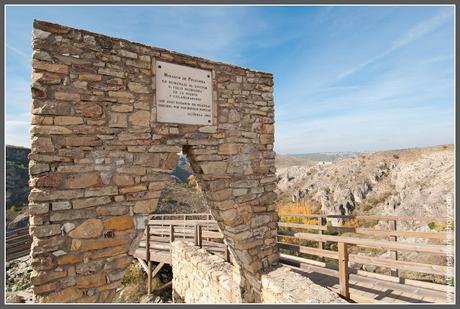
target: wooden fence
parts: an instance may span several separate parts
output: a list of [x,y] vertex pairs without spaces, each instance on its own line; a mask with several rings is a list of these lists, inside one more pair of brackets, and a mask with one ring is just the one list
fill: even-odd
[[30,251],[32,240],[31,236],[29,234],[29,227],[20,228],[13,230],[7,231],[6,240],[6,260],[9,261],[21,257],[28,255]]
[[[213,253],[223,255],[227,262],[230,262],[230,254],[227,246],[223,240],[223,236],[220,232],[216,221],[212,219],[212,215],[205,213],[201,214],[163,214],[153,215],[146,225],[145,233],[139,245],[140,249],[136,250],[135,255],[148,275],[147,288],[149,295],[151,292],[152,280],[161,269],[170,259],[170,243],[177,239],[183,239],[193,241],[195,245],[204,248]],[[152,270],[152,262],[158,262],[156,267]],[[143,262],[145,259],[147,263]]]
[[[400,270],[427,274],[442,275],[448,278],[455,275],[453,267],[442,265],[427,264],[414,261],[402,261],[398,259],[398,251],[404,251],[415,252],[419,254],[428,254],[454,257],[454,250],[445,244],[410,243],[398,241],[398,238],[418,238],[434,240],[438,242],[453,240],[454,236],[452,231],[428,232],[397,230],[397,222],[406,221],[431,222],[447,222],[454,219],[446,217],[371,216],[314,215],[307,215],[280,213],[282,217],[297,217],[317,220],[317,224],[302,224],[286,222],[279,222],[278,245],[287,251],[287,255],[306,254],[320,257],[324,262],[325,258],[338,260],[340,294],[349,299],[349,262],[377,266],[391,269],[391,275],[398,277]],[[390,229],[386,230],[360,227],[340,226],[334,226],[327,224],[328,219],[341,219],[345,221],[352,219],[360,221],[366,220],[390,222]],[[386,258],[349,254],[349,248],[353,246],[368,248],[387,249],[392,253],[390,258]],[[323,245],[327,242],[336,244],[338,250],[325,250]],[[341,235],[339,234],[352,233],[353,237]],[[317,247],[312,247],[310,243],[318,243]],[[309,240],[308,246],[301,243]],[[378,237],[389,238],[383,240]]]

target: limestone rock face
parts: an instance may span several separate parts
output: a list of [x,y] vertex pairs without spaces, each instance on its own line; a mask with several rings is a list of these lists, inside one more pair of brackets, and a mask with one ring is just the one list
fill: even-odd
[[[278,189],[283,193],[290,194],[293,200],[309,199],[318,203],[325,214],[365,214],[369,212],[385,215],[420,216],[446,216],[448,210],[452,210],[451,198],[453,194],[454,156],[453,145],[390,151],[363,154],[329,163],[319,163],[278,169]],[[407,223],[401,222],[401,229]]]
[[[32,126],[30,131],[32,143],[29,166],[31,191],[29,197],[31,232],[34,236],[31,253],[36,260],[32,284],[38,302],[110,302],[129,261],[128,250],[132,241],[144,226],[143,221],[156,211],[165,182],[177,164],[179,151],[186,154],[201,186],[212,214],[224,234],[243,276],[239,285],[244,291],[243,301],[254,302],[261,298],[261,271],[277,263],[279,255],[276,245],[277,218],[273,204],[275,195],[275,155],[273,149],[274,110],[273,75],[189,56],[85,31],[35,20],[33,39],[32,86]],[[156,95],[156,61],[164,61],[209,71],[212,88],[212,122],[206,125],[189,125],[178,123],[162,123],[157,121]],[[227,277],[222,277],[222,287],[227,290],[230,286]]]
[[[30,153],[30,149],[14,146],[6,145],[6,197],[5,195],[6,202],[6,207],[9,208],[14,205],[19,206],[23,204],[27,199],[30,189],[28,185],[29,177],[27,169],[28,169],[28,154]],[[31,167],[31,173],[34,174],[49,170],[49,164],[40,164],[34,161],[30,161]]]

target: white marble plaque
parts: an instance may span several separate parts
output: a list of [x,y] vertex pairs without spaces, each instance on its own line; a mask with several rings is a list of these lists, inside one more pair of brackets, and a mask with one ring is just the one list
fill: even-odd
[[160,61],[156,61],[156,76],[157,118],[157,122],[202,125],[212,125],[212,78],[211,71],[203,70],[181,65],[178,65]]

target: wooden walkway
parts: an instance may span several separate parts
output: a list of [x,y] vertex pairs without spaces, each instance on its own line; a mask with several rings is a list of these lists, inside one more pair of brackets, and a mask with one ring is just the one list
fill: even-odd
[[[453,274],[453,268],[445,266],[403,261],[397,261],[399,251],[411,251],[421,254],[452,255],[447,246],[439,245],[399,242],[397,237],[419,237],[444,241],[450,238],[449,233],[398,231],[394,230],[388,231],[358,228],[342,228],[347,236],[336,236],[342,227],[328,226],[323,219],[329,216],[313,215],[291,215],[318,218],[318,225],[280,222],[279,245],[282,249],[281,262],[309,278],[315,283],[332,290],[351,302],[366,303],[451,303],[455,301],[454,288],[450,286],[400,278],[397,270],[402,270],[432,274]],[[152,279],[165,264],[171,264],[170,243],[176,239],[184,239],[190,241],[214,254],[219,255],[230,261],[229,252],[216,223],[209,214],[185,214],[181,215],[156,215],[150,220],[134,254],[149,275],[148,286],[151,286]],[[350,246],[385,249],[394,251],[393,259],[348,254]],[[394,269],[392,276],[367,272],[350,268],[352,262],[390,268]],[[416,220],[427,221],[445,220],[445,218],[413,218],[365,216],[360,219],[379,220]],[[327,264],[323,262],[309,259],[305,255],[339,260],[337,264]],[[358,237],[349,237],[350,233],[390,238],[390,240],[369,239]],[[338,251],[325,250],[323,246],[327,242],[337,242]],[[304,245],[306,241],[319,243],[317,248]],[[324,235],[332,230],[336,235]],[[330,216],[342,218],[347,216]],[[156,268],[152,268],[155,262]]]
[[[411,281],[412,284],[403,284],[396,282],[393,277],[360,271],[360,274],[352,273],[349,274],[349,299],[354,302],[363,303],[452,303],[454,299],[452,288],[436,284],[425,284],[431,288],[417,286],[417,282]],[[339,274],[338,270],[327,267],[323,264],[316,261],[294,257],[282,254],[281,262],[291,267],[295,271],[307,277],[313,282],[340,294]],[[421,286],[424,282],[419,282]]]
[[32,237],[29,234],[29,227],[19,228],[11,231],[7,231],[6,240],[6,262],[24,256],[29,255],[32,241]]

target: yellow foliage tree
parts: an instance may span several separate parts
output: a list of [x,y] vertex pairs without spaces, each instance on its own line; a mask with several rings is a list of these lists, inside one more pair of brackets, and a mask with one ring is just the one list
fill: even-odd
[[306,215],[312,215],[311,205],[306,201],[300,201],[298,202],[291,202],[283,204],[278,204],[278,211],[280,218],[280,222],[285,222],[303,224],[318,224],[318,220],[316,218],[300,217],[294,216],[290,216],[287,214]]
[[188,178],[188,183],[189,187],[194,187],[196,192],[200,192],[202,191],[200,186],[199,186],[197,181],[195,175],[190,175]]

